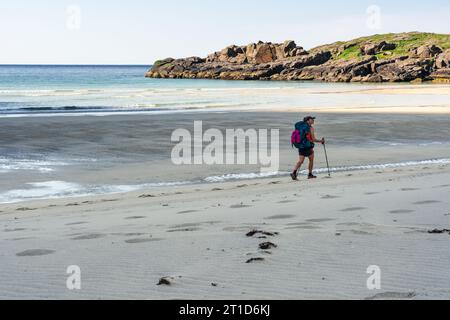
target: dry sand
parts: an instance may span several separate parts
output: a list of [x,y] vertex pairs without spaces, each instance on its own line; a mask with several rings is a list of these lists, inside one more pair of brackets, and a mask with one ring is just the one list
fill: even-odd
[[327,113],[332,112],[336,114],[344,113],[367,114],[400,114],[407,115],[411,114],[422,115],[446,115],[450,114],[450,108],[446,105],[441,105],[439,106],[414,106],[408,107],[400,106],[372,107],[350,106],[341,106],[322,108],[304,108],[300,107],[294,108],[277,108],[278,111],[289,112]]
[[[422,115],[426,114],[431,115],[446,115],[450,114],[450,109],[447,102],[437,103],[433,102],[433,98],[437,97],[442,98],[446,96],[450,96],[450,86],[445,84],[441,85],[424,84],[414,85],[405,84],[395,85],[379,85],[374,84],[370,87],[365,86],[360,88],[356,87],[349,89],[340,88],[340,90],[330,89],[314,90],[290,88],[282,89],[286,96],[290,96],[293,98],[301,92],[306,93],[320,95],[346,95],[350,97],[353,95],[362,95],[356,104],[348,102],[344,105],[337,104],[332,106],[313,107],[309,106],[305,107],[301,105],[293,107],[278,105],[274,108],[266,108],[265,111],[289,112],[324,113],[331,112],[335,113],[376,114],[384,113],[389,114],[415,114]],[[403,96],[408,105],[396,105],[397,101],[386,105],[380,105],[380,100],[377,102],[374,100],[383,97],[382,101],[388,101],[393,96]],[[416,97],[428,97],[428,103],[417,103]],[[371,98],[373,102],[362,106],[361,101],[366,101]]]
[[[450,299],[450,234],[428,234],[429,229],[450,229],[450,165],[424,166],[335,174],[330,180],[321,175],[317,180],[293,182],[286,178],[208,184],[95,197],[36,201],[27,203],[0,205],[1,249],[0,298],[113,299],[119,298],[130,299],[353,299]],[[66,287],[66,268],[77,264],[81,269],[81,290],[70,291]],[[375,264],[381,268],[381,290],[370,290],[366,287],[367,267]],[[262,238],[245,236],[252,228],[279,234]],[[268,240],[278,247],[265,250],[259,249],[259,244]],[[161,277],[167,277],[172,285],[156,285]],[[252,258],[264,258],[264,260],[245,263]]]

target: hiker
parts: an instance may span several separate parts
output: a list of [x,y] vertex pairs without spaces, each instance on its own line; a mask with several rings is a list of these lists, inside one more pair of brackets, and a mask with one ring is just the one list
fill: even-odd
[[313,175],[314,159],[314,142],[325,144],[325,139],[317,140],[315,136],[315,131],[313,126],[315,122],[315,117],[307,116],[301,121],[295,124],[295,130],[292,135],[291,139],[292,145],[298,148],[299,154],[299,159],[291,175],[292,180],[298,180],[298,171],[302,165],[306,156],[309,160],[309,170],[308,179],[313,179],[318,177]]

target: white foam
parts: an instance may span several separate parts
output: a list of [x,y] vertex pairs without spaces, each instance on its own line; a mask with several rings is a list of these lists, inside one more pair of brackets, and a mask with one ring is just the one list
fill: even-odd
[[46,199],[60,197],[67,197],[72,196],[76,194],[80,191],[81,187],[77,184],[60,181],[49,181],[45,182],[41,182],[31,183],[26,184],[33,188],[11,190],[4,193],[0,194],[0,203],[11,203],[37,199]]
[[130,192],[149,188],[162,187],[168,187],[184,185],[194,183],[190,181],[178,182],[170,182],[150,183],[135,185],[85,185],[62,181],[46,181],[44,182],[34,182],[25,184],[31,188],[27,188],[11,190],[0,194],[0,203],[14,203],[32,200],[48,199],[67,198],[104,194],[113,194]]
[[[290,172],[274,171],[275,172],[241,173],[234,173],[207,177],[202,180],[192,180],[169,182],[163,182],[149,183],[134,185],[84,185],[61,181],[51,181],[27,183],[31,188],[12,190],[0,194],[0,203],[12,203],[30,200],[85,196],[103,194],[111,194],[122,193],[160,187],[171,187],[202,183],[218,183],[236,180],[247,180],[274,177],[282,177],[287,176]],[[379,164],[375,164],[334,167],[330,168],[330,172],[339,172],[393,168],[426,165],[446,165],[450,164],[450,158],[443,158],[441,159],[435,159]],[[329,170],[326,168],[318,168],[313,172],[326,174]],[[307,174],[307,170],[303,170],[299,174]]]
[[[334,167],[330,168],[330,172],[336,172],[357,171],[364,170],[383,169],[405,167],[411,166],[428,165],[440,165],[438,164],[445,165],[450,164],[450,159],[446,158],[441,159],[435,159],[414,161],[410,161],[394,163],[375,164],[348,166]],[[316,173],[325,173],[329,172],[327,168],[320,168],[313,171]],[[300,174],[307,174],[308,172],[304,169]]]
[[65,166],[69,164],[62,161],[54,160],[56,161],[48,160],[42,160],[20,159],[8,158],[4,157],[0,157],[0,172],[4,173],[9,172],[15,170],[21,170],[38,171],[43,173],[48,172],[55,171],[52,167],[57,166]]
[[211,176],[204,179],[204,181],[209,182],[221,182],[233,180],[240,180],[251,179],[266,178],[275,176],[279,176],[284,174],[285,173],[275,172],[253,173],[228,174],[217,176]]
[[434,141],[430,142],[428,142],[420,143],[419,146],[436,146],[436,145],[438,146],[446,144],[448,144],[448,142]]
[[[445,165],[450,164],[450,159],[446,158],[441,159],[436,159],[413,161],[399,162],[395,163],[375,164],[361,165],[347,166],[331,167],[329,172],[340,172],[355,171],[366,170],[383,169],[403,167],[423,165]],[[205,178],[204,181],[209,182],[222,182],[236,180],[244,180],[280,176],[285,176],[291,173],[290,172],[284,171],[276,171],[278,172],[256,173],[242,173],[236,174],[236,173],[217,176],[213,176]],[[328,173],[328,168],[318,168],[314,170],[314,173]],[[303,170],[298,173],[301,174],[308,174],[308,170]]]

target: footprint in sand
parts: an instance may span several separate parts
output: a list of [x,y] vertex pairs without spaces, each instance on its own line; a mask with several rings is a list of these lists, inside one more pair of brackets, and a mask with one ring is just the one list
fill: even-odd
[[142,219],[147,218],[144,216],[132,216],[124,218],[125,220],[129,220]]
[[325,195],[320,198],[322,199],[334,199],[339,198],[339,196],[329,195]]
[[5,239],[8,241],[19,241],[24,240],[35,239],[32,237],[23,237],[19,238]]
[[119,199],[102,199],[101,202],[114,202],[119,201]]
[[134,244],[142,243],[153,242],[160,241],[164,239],[158,238],[136,238],[134,239],[129,239],[124,241],[125,243]]
[[402,299],[400,300],[407,299],[411,299],[415,297],[417,293],[413,292],[385,292],[383,293],[379,293],[373,296],[365,298],[365,300],[375,300],[379,299],[383,300],[388,299]]
[[404,191],[414,191],[419,190],[421,189],[415,188],[402,188],[399,190]]
[[296,226],[292,226],[283,228],[287,230],[292,229],[300,229],[309,230],[313,230],[322,229],[318,226],[310,225],[300,225]]
[[186,211],[181,211],[176,214],[184,214],[189,213],[200,212],[197,210],[184,210]]
[[428,230],[427,229],[413,228],[410,227],[406,229],[410,229],[410,231],[405,231],[404,234],[416,234],[414,233],[428,234]]
[[315,223],[317,222],[318,223],[323,222],[334,221],[337,219],[327,218],[324,218],[320,219],[308,219],[304,221]]
[[89,222],[82,221],[80,222],[74,222],[65,224],[66,226],[79,225],[83,224],[87,224]]
[[102,234],[85,234],[87,235],[82,235],[72,238],[72,240],[89,240],[101,238],[106,236]]
[[140,198],[152,198],[157,196],[150,194],[149,194],[143,194],[138,197]]
[[186,223],[182,224],[174,225],[170,226],[170,228],[175,229],[190,227],[197,227],[201,225],[200,223]]
[[186,228],[174,229],[168,230],[166,231],[172,233],[175,232],[191,232],[200,230],[202,229],[195,227],[191,227],[193,228]]
[[402,209],[398,209],[400,210],[393,210],[389,211],[389,213],[394,214],[410,213],[414,212],[414,210]]
[[30,211],[37,210],[37,208],[19,207],[21,208],[17,208],[16,211]]
[[265,219],[270,220],[283,219],[288,219],[297,217],[294,215],[285,214],[281,214],[279,215],[275,215],[267,217],[263,218]]
[[281,204],[283,204],[297,202],[293,200],[283,200],[276,203]]
[[348,230],[352,233],[358,235],[370,235],[373,234],[365,231],[360,230],[356,230],[352,229],[353,230]]
[[232,209],[247,208],[252,206],[249,205],[239,204],[237,205],[233,205],[229,207]]
[[378,194],[381,192],[366,192],[365,195],[373,195]]
[[148,235],[149,234],[141,233],[113,233],[110,235],[118,236],[135,237]]
[[14,229],[4,229],[4,232],[10,232],[23,231],[27,229],[23,228],[16,228]]
[[40,249],[29,249],[31,250],[27,250],[17,253],[16,256],[24,257],[27,256],[40,256],[47,255],[55,253],[55,251],[54,250]]
[[426,201],[421,201],[415,202],[412,204],[418,205],[431,204],[436,203],[440,203],[440,201],[434,200],[424,200]]
[[362,207],[349,207],[351,208],[346,208],[339,211],[344,212],[349,212],[358,211],[365,210],[368,208]]
[[74,206],[78,206],[81,204],[77,203],[70,203],[65,205],[67,206],[65,207]]

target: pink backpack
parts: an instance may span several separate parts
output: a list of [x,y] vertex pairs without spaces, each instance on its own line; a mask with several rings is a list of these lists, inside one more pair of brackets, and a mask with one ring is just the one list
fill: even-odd
[[294,146],[301,143],[301,138],[299,130],[294,130],[292,133],[291,138],[291,142],[292,146]]

